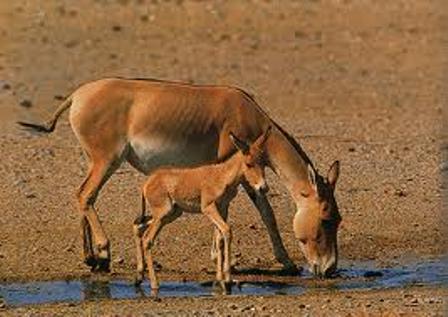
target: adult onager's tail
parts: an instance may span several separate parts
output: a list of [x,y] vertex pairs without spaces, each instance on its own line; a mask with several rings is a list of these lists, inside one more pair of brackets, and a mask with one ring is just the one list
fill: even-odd
[[56,126],[57,121],[61,114],[71,106],[72,102],[72,96],[69,96],[57,109],[53,114],[51,118],[44,123],[42,124],[37,124],[19,121],[17,123],[23,127],[33,130],[38,132],[49,133],[53,132]]

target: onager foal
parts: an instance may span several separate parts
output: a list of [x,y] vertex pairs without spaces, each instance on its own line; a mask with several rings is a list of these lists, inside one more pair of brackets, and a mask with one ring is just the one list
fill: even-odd
[[[230,139],[238,150],[230,157],[223,162],[191,168],[166,168],[155,171],[148,179],[142,188],[142,216],[138,217],[134,223],[134,233],[137,250],[137,274],[136,285],[140,284],[144,277],[144,259],[146,255],[146,262],[152,290],[156,294],[159,286],[154,270],[151,249],[157,236],[163,227],[172,222],[181,215],[183,211],[194,213],[203,213],[213,222],[217,229],[215,236],[217,249],[217,263],[216,278],[222,288],[227,291],[231,283],[230,268],[230,246],[232,237],[230,228],[227,222],[227,210],[232,199],[236,196],[238,185],[245,181],[250,186],[259,193],[267,190],[264,174],[264,145],[269,135],[271,127],[259,136],[252,145],[248,145],[230,132]],[[149,205],[151,215],[145,216],[145,204]]]

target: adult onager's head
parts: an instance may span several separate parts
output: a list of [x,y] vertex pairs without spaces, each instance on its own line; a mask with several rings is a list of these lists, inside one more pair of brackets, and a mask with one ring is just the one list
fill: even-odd
[[308,184],[301,187],[296,195],[300,196],[297,200],[297,210],[295,215],[293,224],[295,235],[298,240],[303,253],[309,264],[309,269],[315,276],[324,277],[328,277],[336,270],[338,257],[337,246],[337,230],[342,218],[339,213],[337,204],[334,197],[335,186],[339,175],[340,165],[336,160],[331,166],[326,177],[320,176],[311,165],[308,165]]

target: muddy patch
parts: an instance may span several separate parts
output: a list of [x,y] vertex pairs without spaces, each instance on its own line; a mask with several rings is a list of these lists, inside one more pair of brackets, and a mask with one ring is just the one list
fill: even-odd
[[[414,262],[410,264],[391,268],[384,268],[378,269],[369,262],[357,263],[355,267],[350,267],[340,270],[337,277],[327,280],[316,279],[307,274],[297,279],[296,283],[285,283],[269,281],[255,282],[241,282],[232,287],[230,295],[297,295],[313,290],[333,290],[337,291],[350,290],[362,290],[398,288],[410,286],[428,286],[445,285],[448,281],[448,269],[445,265],[447,258],[438,258],[421,262]],[[0,296],[8,306],[18,306],[36,304],[62,302],[77,302],[106,299],[126,299],[151,297],[150,285],[146,282],[140,287],[135,287],[131,281],[119,280],[102,281],[90,279],[82,280],[50,281],[19,283],[11,283],[0,285]],[[190,282],[162,281],[158,297],[189,297],[212,296],[217,294],[212,282]]]

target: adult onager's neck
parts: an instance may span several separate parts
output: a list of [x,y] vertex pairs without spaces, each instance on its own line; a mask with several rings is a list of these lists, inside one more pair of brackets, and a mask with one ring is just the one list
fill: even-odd
[[293,198],[295,198],[294,191],[303,187],[309,183],[307,173],[307,165],[312,163],[300,146],[295,140],[280,127],[276,125],[277,129],[270,136],[266,143],[265,152],[270,166],[281,179]]

